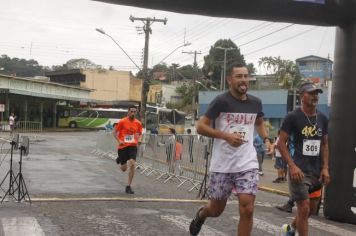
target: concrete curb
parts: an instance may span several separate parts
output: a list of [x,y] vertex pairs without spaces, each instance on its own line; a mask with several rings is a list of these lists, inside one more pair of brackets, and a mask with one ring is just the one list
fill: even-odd
[[273,193],[280,195],[289,197],[289,193],[281,190],[275,189],[268,187],[263,186],[259,186],[258,189],[262,191]]
[[[96,197],[88,198],[82,197],[84,198],[31,198],[31,202],[59,202],[80,201],[121,201],[142,202],[171,202],[192,203],[205,203],[209,201],[205,200],[187,199],[176,199],[156,198],[139,198],[119,197]],[[25,201],[29,202],[28,200]]]

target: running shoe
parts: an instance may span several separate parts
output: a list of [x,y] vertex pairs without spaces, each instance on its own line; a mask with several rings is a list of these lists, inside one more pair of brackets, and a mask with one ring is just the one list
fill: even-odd
[[126,186],[125,192],[128,194],[134,194],[134,192],[131,187],[132,186]]
[[295,236],[296,234],[294,229],[288,224],[284,224],[282,227],[282,230],[283,236]]
[[287,203],[281,206],[276,206],[276,207],[278,210],[290,213],[292,213],[292,210],[293,206],[291,205],[287,202]]
[[200,219],[199,215],[200,211],[204,208],[202,206],[197,212],[195,218],[191,221],[189,229],[191,235],[194,236],[198,235],[201,229],[201,228],[205,221],[205,219]]

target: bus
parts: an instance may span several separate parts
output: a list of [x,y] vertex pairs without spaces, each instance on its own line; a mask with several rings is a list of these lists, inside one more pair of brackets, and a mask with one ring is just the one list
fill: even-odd
[[58,114],[59,112],[58,123],[58,127],[81,128],[99,128],[104,129],[111,126],[112,127],[122,118],[127,116],[127,109],[102,108],[73,108],[65,107],[59,109]]
[[177,109],[170,109],[162,107],[159,107],[147,105],[146,110],[146,122],[145,126],[147,130],[157,129],[159,134],[160,133],[164,134],[169,133],[169,128],[173,128],[175,129],[177,133],[184,133],[185,129],[185,121],[186,115],[184,112],[176,110]]

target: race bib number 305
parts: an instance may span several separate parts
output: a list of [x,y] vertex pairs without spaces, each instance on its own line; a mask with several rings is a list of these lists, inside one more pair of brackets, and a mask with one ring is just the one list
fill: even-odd
[[307,139],[303,140],[303,155],[310,156],[319,156],[320,152],[320,140],[310,140]]

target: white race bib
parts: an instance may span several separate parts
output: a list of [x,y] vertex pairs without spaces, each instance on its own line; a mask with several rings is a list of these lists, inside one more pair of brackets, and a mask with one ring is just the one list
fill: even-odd
[[312,140],[304,139],[303,142],[303,153],[301,154],[308,156],[319,156],[320,150],[320,140]]
[[124,138],[124,142],[127,143],[133,143],[134,141],[134,135],[126,135]]
[[229,128],[229,133],[236,133],[241,135],[241,138],[245,141],[249,141],[250,134],[248,126],[242,125],[231,125]]

